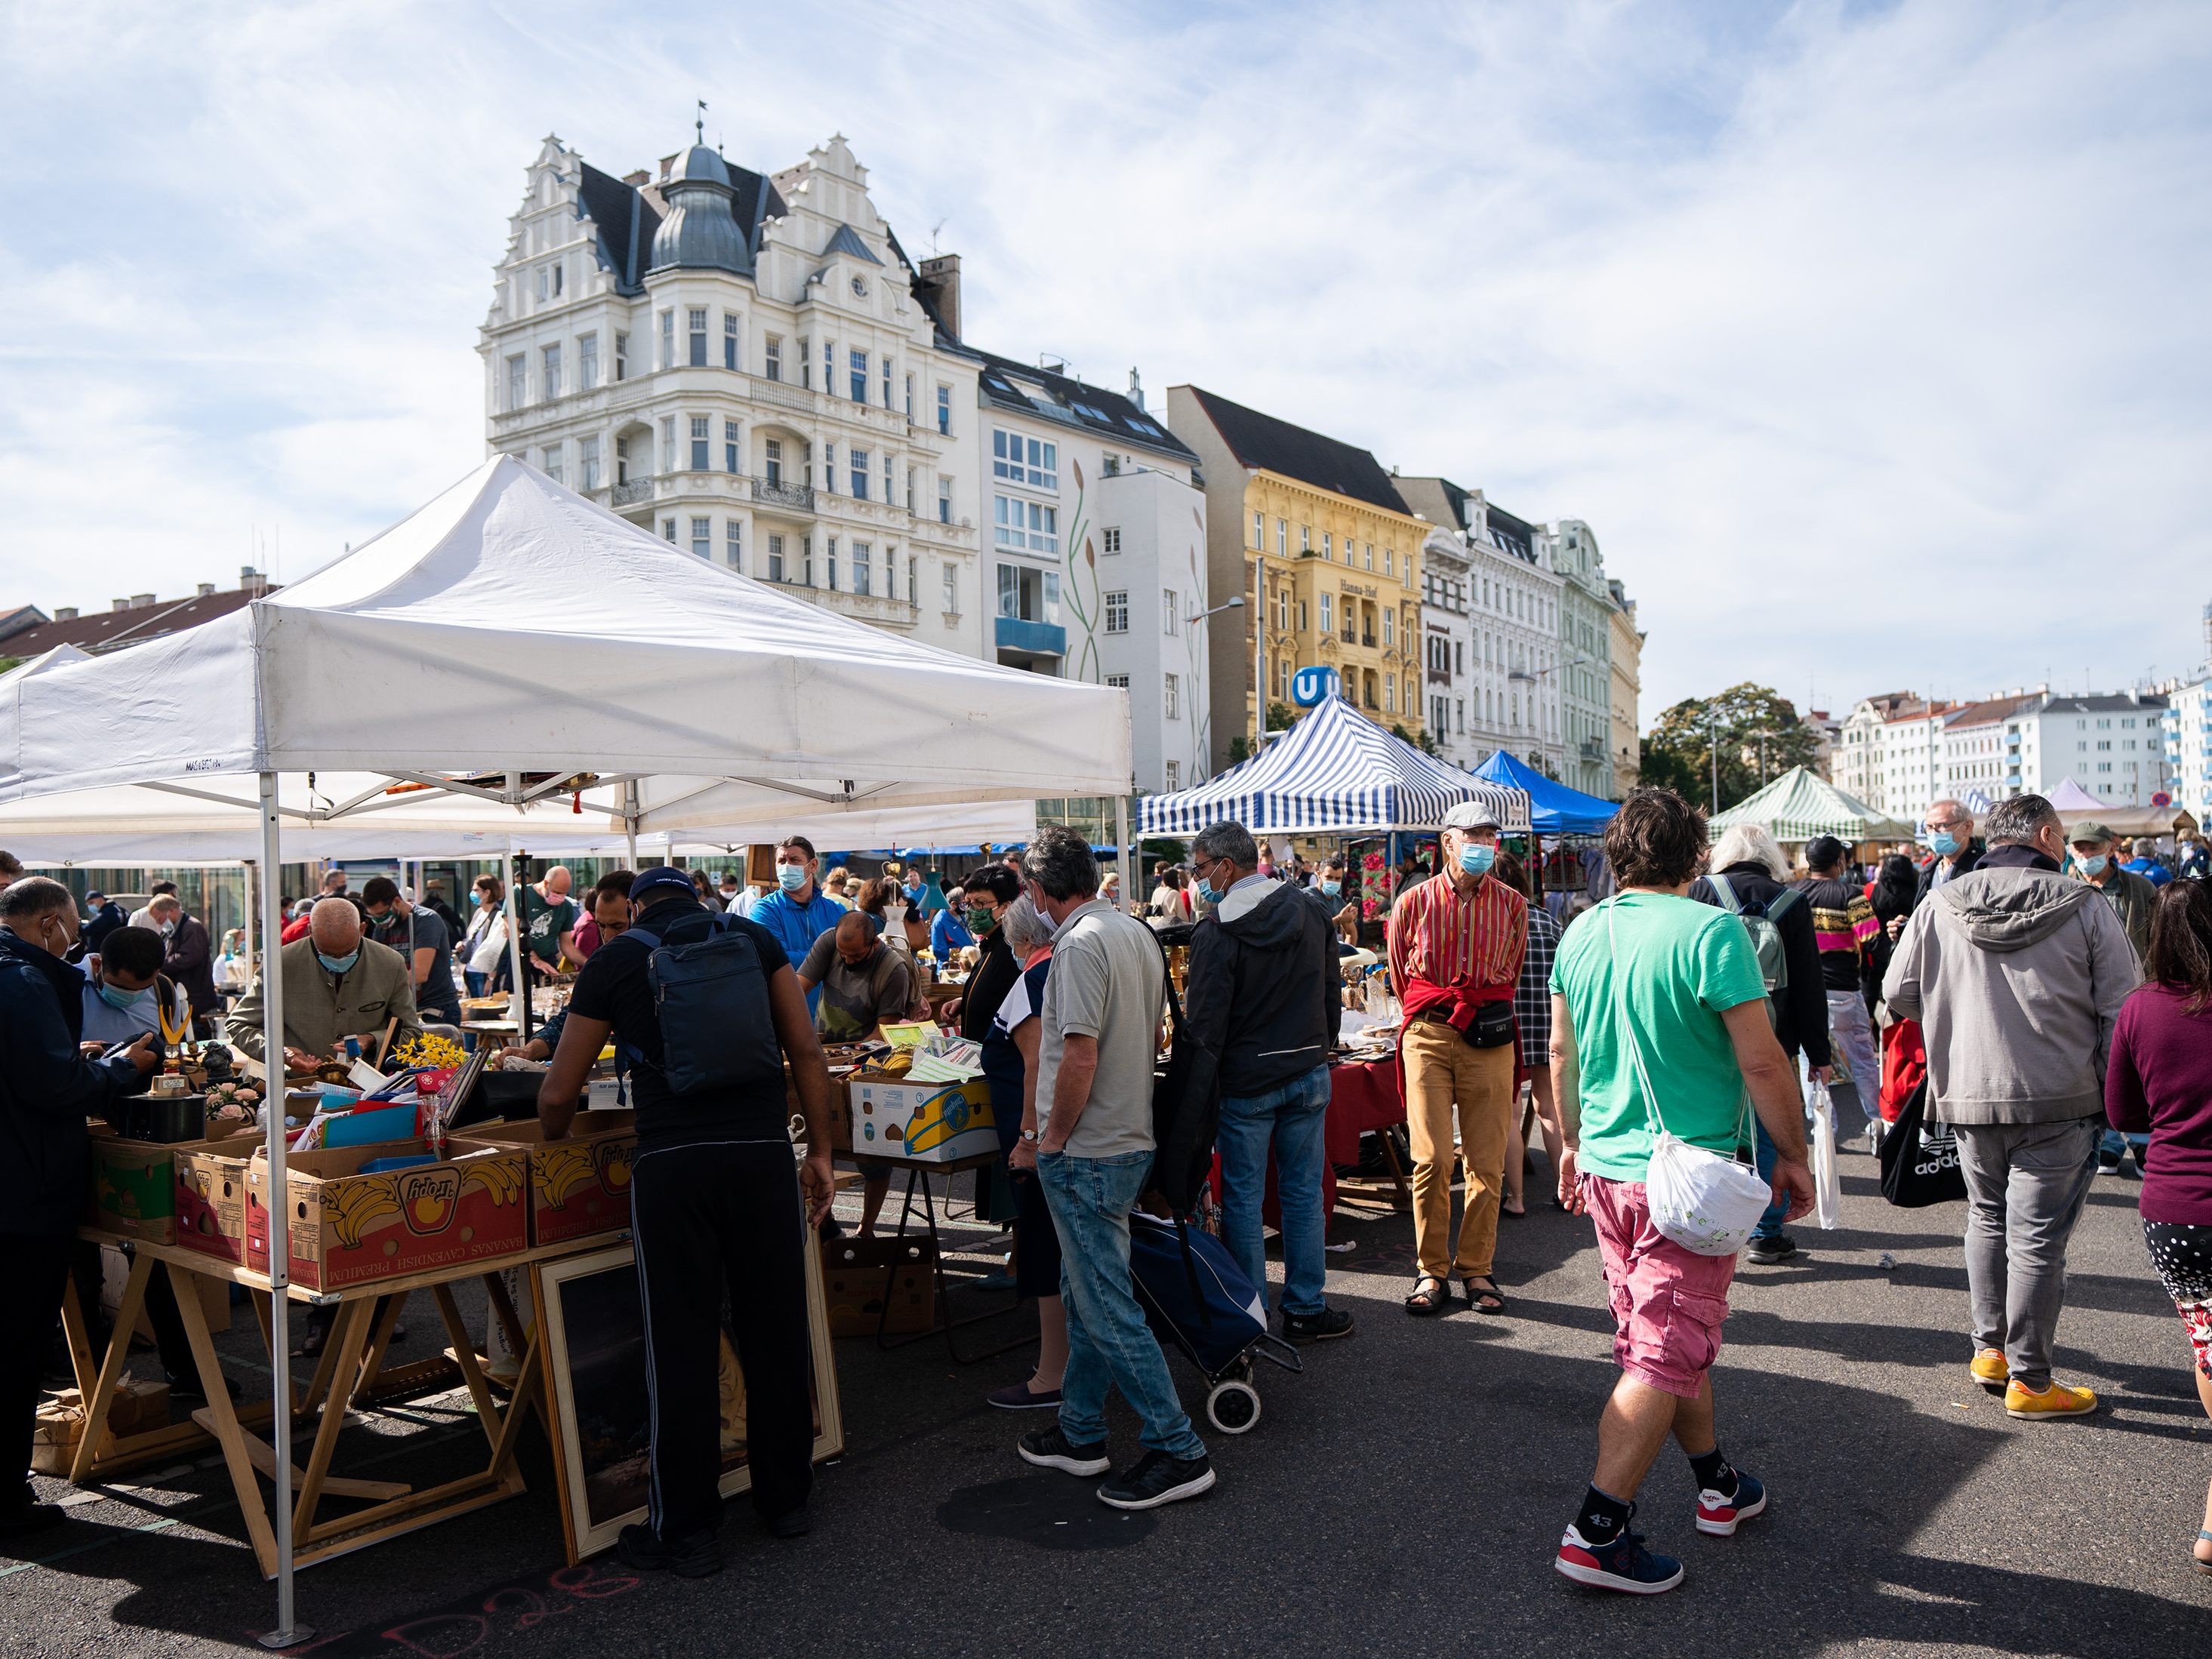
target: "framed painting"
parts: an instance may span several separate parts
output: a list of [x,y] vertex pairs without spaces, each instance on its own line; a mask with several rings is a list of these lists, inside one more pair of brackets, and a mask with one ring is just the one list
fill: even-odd
[[[644,1520],[647,1506],[649,1430],[644,1334],[633,1247],[627,1240],[601,1249],[538,1264],[533,1269],[548,1388],[548,1424],[560,1492],[568,1562],[571,1565],[611,1547],[623,1526]],[[842,1450],[842,1418],[816,1234],[807,1227],[804,1257],[812,1360],[816,1462]],[[726,1326],[720,1349],[722,1470],[718,1486],[726,1498],[750,1486],[744,1379]]]

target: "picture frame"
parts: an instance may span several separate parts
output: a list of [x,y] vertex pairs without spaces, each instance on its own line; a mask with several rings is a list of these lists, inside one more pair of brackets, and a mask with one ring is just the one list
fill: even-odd
[[[612,1547],[623,1526],[644,1521],[647,1512],[647,1405],[642,1314],[638,1297],[633,1243],[626,1239],[585,1252],[536,1264],[532,1269],[534,1301],[542,1325],[547,1425],[559,1491],[567,1562],[570,1566]],[[816,1421],[813,1462],[837,1456],[843,1449],[842,1415],[817,1236],[806,1226],[804,1251]],[[726,1444],[742,1408],[742,1377],[726,1329],[722,1346]],[[743,1449],[726,1451],[718,1491],[726,1498],[749,1489],[752,1475]]]

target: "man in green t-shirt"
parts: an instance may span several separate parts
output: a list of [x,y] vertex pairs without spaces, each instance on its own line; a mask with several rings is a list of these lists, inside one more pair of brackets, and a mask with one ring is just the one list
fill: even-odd
[[525,951],[534,969],[550,976],[559,967],[564,945],[580,920],[580,908],[569,896],[573,883],[572,872],[565,866],[557,865],[550,867],[538,883],[524,886],[520,896]]
[[1673,1589],[1684,1577],[1679,1560],[1647,1551],[1628,1526],[1636,1492],[1671,1432],[1688,1457],[1698,1482],[1697,1529],[1723,1536],[1766,1506],[1762,1484],[1729,1466],[1717,1442],[1710,1370],[1719,1347],[1735,1257],[1701,1255],[1662,1236],[1653,1224],[1644,1182],[1653,1143],[1644,1079],[1664,1093],[1656,1108],[1676,1138],[1725,1157],[1747,1157],[1751,1129],[1746,1097],[1779,1151],[1772,1188],[1794,1219],[1814,1205],[1795,1071],[1771,1029],[1758,957],[1741,918],[1686,896],[1708,847],[1703,817],[1671,790],[1634,790],[1607,830],[1604,849],[1619,883],[1619,896],[1579,918],[1563,937],[1553,971],[1552,1074],[1566,1146],[1559,1168],[1561,1201],[1594,1218],[1616,1328],[1615,1358],[1622,1371],[1601,1419],[1597,1462],[1580,1516],[1562,1538],[1555,1567],[1580,1583],[1645,1595]]

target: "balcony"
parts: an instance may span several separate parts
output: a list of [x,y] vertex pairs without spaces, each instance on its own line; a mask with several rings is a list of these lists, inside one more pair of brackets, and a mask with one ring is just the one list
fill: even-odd
[[752,481],[751,495],[756,503],[811,514],[815,509],[815,490],[809,485],[775,482],[757,478]]
[[611,507],[617,511],[639,502],[651,501],[654,496],[656,479],[645,477],[617,483],[611,489]]
[[1001,616],[995,618],[994,645],[999,648],[1019,651],[1032,654],[1065,657],[1066,651],[1066,632],[1061,625],[1030,621],[1017,617]]

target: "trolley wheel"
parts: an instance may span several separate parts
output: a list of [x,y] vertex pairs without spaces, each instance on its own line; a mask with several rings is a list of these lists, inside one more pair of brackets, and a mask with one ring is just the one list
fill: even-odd
[[1248,1382],[1229,1380],[1216,1383],[1207,1395],[1206,1409],[1208,1420],[1214,1428],[1227,1435],[1243,1435],[1255,1427],[1261,1416],[1261,1401],[1256,1390]]

